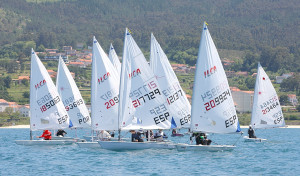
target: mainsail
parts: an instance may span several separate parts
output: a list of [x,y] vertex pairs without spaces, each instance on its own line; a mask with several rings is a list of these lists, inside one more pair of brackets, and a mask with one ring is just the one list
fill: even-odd
[[91,124],[91,119],[87,108],[78,88],[69,70],[60,56],[59,58],[59,62],[57,75],[56,84],[57,90],[59,94],[60,95],[65,108],[69,115],[72,126],[70,124],[70,127],[77,128],[89,128]]
[[268,76],[262,67],[259,62],[257,71],[258,70],[257,74],[255,87],[254,94],[253,104],[251,120],[251,124],[253,128],[270,128],[281,127],[285,126],[285,123],[282,111],[277,94]]
[[120,96],[119,117],[121,122],[120,127],[123,129],[169,129],[171,124],[169,119],[171,118],[165,98],[162,94],[162,91],[159,86],[158,82],[150,68],[143,54],[135,42],[128,30],[126,28],[125,36],[124,49],[123,54],[120,87]]
[[30,88],[30,111],[31,115],[30,120],[30,127],[32,131],[39,130],[50,129],[54,129],[69,128],[69,118],[68,114],[65,109],[61,98],[58,93],[56,88],[51,78],[46,69],[32,48],[31,55],[31,65]]
[[112,44],[110,46],[109,54],[109,58],[111,62],[114,66],[119,74],[121,73],[121,64],[119,59]]
[[186,127],[190,128],[191,110],[191,106],[187,98],[185,93],[182,89],[176,75],[173,70],[170,64],[166,55],[157,41],[153,34],[151,34],[151,41],[150,62],[150,66],[154,74],[158,81],[163,94],[169,105],[169,108],[172,115],[173,121],[172,126],[177,128]]
[[92,69],[91,94],[92,119],[92,130],[118,130],[118,114],[119,92],[119,83],[120,78],[119,74],[116,70],[104,51],[98,42],[94,36],[93,41]]
[[231,133],[240,131],[238,120],[235,108],[230,89],[228,83],[225,72],[216,48],[205,23],[204,24],[200,44],[198,57],[196,67],[195,79],[193,91],[192,105],[192,109],[191,126],[192,131],[198,131],[216,133]]

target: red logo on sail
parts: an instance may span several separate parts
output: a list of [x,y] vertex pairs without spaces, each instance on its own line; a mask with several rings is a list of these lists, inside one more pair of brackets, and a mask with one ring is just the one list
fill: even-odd
[[129,74],[129,78],[135,77],[139,75],[140,73],[141,75],[141,72],[139,68],[138,69],[133,71],[133,72]]
[[98,82],[99,84],[102,83],[110,77],[110,73],[108,71],[107,73],[102,76],[103,77],[98,78]]
[[46,84],[46,80],[42,80],[44,81],[41,81],[37,84],[35,86],[36,89],[40,88],[44,85]]
[[204,74],[205,78],[210,76],[216,72],[217,70],[216,66],[214,66],[209,69],[210,70],[204,71]]

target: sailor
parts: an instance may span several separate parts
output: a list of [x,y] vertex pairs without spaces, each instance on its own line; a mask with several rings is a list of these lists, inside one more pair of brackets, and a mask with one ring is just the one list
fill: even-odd
[[138,133],[134,130],[130,130],[130,131],[132,135],[132,142],[143,142],[143,140],[141,136],[141,133]]
[[251,125],[249,125],[248,134],[249,134],[249,138],[256,138],[254,129],[253,129]]
[[60,136],[64,137],[66,133],[67,135],[67,132],[62,129],[59,129],[56,134],[56,136]]
[[43,134],[41,136],[37,136],[37,138],[44,138],[44,140],[51,140],[52,136],[51,138],[51,132],[48,130],[44,130]]
[[101,130],[101,131],[97,133],[97,135],[98,139],[103,141],[106,140],[104,141],[109,140],[110,140],[111,136],[106,130]]
[[195,132],[197,133],[193,133],[192,137],[195,137],[196,145],[201,145],[199,144],[204,145],[210,145],[212,141],[209,139],[207,139],[207,137],[205,133],[201,133]]

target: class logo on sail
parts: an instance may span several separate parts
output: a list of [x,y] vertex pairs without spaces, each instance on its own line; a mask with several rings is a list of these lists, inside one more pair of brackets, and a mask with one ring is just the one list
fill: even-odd
[[209,77],[215,73],[217,72],[217,70],[216,66],[214,66],[209,69],[205,71],[204,72],[204,76],[205,78]]
[[133,78],[139,75],[140,73],[141,75],[141,72],[139,68],[138,69],[133,71],[133,72],[129,74],[129,78]]
[[102,83],[110,77],[110,73],[108,72],[101,77],[97,79],[99,84],[101,84]]
[[45,85],[46,84],[46,80],[43,80],[41,81],[37,84],[35,86],[36,89],[38,89]]

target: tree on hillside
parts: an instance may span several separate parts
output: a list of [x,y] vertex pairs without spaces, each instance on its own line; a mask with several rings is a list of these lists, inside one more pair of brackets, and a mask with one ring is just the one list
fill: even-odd
[[281,105],[286,105],[288,102],[288,96],[286,95],[281,95],[279,99]]

